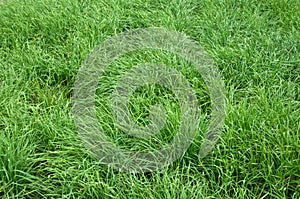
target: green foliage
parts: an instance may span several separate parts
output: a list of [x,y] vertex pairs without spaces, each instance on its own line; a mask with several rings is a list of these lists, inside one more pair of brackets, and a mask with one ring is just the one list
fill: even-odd
[[[169,1],[159,0],[154,1],[146,0],[64,0],[60,1],[48,0],[6,0],[0,4],[0,180],[0,198],[300,198],[300,37],[300,0],[174,0]],[[109,37],[126,30],[155,26],[184,32],[192,38],[198,41],[213,58],[221,72],[226,86],[228,104],[225,132],[213,151],[203,159],[196,157],[199,147],[197,139],[185,156],[170,166],[149,174],[131,174],[118,172],[101,164],[83,147],[75,129],[71,109],[71,99],[72,87],[79,67],[96,46]],[[203,106],[202,120],[199,129],[205,131],[209,100],[205,86],[193,68],[176,56],[154,52],[141,52],[131,56],[125,56],[112,65],[105,77],[99,81],[99,96],[98,114],[104,123],[111,123],[110,112],[101,106],[109,100],[110,87],[117,81],[119,75],[138,61],[161,60],[179,70],[190,82]],[[147,123],[147,113],[144,109],[150,104],[158,102],[169,108],[171,120],[178,120],[177,106],[169,91],[156,87],[146,87],[136,92],[132,100],[133,120],[137,120],[142,125]],[[169,136],[169,127],[164,138]]]

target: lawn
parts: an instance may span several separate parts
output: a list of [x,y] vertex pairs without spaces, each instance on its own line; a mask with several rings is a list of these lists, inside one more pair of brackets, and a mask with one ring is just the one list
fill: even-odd
[[[300,0],[294,0],[142,0],[3,0],[0,7],[0,198],[181,198],[300,198]],[[166,126],[157,138],[158,142],[133,138],[123,133],[114,123],[110,108],[111,93],[119,78],[138,63],[151,62],[161,62],[180,72],[188,81],[195,92],[200,104],[201,115],[196,138],[187,152],[174,163],[150,173],[129,173],[116,170],[100,162],[84,147],[76,129],[72,109],[72,95],[74,83],[79,69],[95,48],[109,38],[125,31],[147,27],[159,27],[184,33],[201,45],[214,61],[224,82],[227,101],[225,126],[221,137],[211,152],[202,159],[198,155],[202,136],[207,128],[211,112],[209,93],[201,76],[187,61],[174,54],[157,50],[136,51],[125,55],[111,64],[99,80],[99,84],[96,94],[97,115],[104,130],[114,143],[128,150],[140,151],[158,147],[162,142],[169,142],[175,134],[178,127],[181,112],[178,103],[171,90],[157,85],[142,86],[131,97],[132,120],[141,126],[149,124],[149,106],[159,103],[168,111]]]

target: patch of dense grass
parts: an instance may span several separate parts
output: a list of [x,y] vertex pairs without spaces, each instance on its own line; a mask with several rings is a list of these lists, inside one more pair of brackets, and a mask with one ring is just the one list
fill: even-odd
[[[131,0],[127,1],[71,0],[56,1],[52,0],[8,0],[0,5],[0,198],[169,198],[300,198],[300,192],[300,46],[300,0],[286,1],[271,0],[267,1],[249,0],[207,0],[165,1]],[[226,127],[221,139],[211,153],[202,160],[193,155],[198,151],[197,141],[183,158],[165,168],[149,174],[130,174],[115,171],[101,164],[84,149],[75,129],[71,108],[71,96],[73,84],[79,67],[96,46],[109,37],[126,30],[156,26],[183,32],[199,42],[212,57],[220,70],[226,86],[228,105]],[[172,104],[172,96],[168,91],[159,88],[145,87],[132,98],[134,116],[141,124],[148,123],[144,105],[158,101],[175,113],[172,117],[176,118],[176,105]],[[138,61],[161,60],[175,68],[186,63],[173,55],[154,56],[156,52],[138,54],[122,58],[111,67],[111,73],[107,73],[107,81],[99,85],[100,90],[110,86],[116,81],[121,71],[129,68]],[[204,103],[208,103],[207,92],[193,69],[187,66],[181,70],[193,87],[203,105],[204,115],[210,111]],[[105,102],[110,92],[109,88],[106,93],[100,92],[97,96]],[[108,120],[110,119],[99,105],[99,115]],[[206,123],[200,125],[205,129]]]

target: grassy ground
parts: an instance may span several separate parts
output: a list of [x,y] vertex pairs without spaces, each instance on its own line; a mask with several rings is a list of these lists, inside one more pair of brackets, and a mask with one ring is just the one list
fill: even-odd
[[[60,1],[48,0],[8,0],[0,6],[0,198],[300,198],[300,22],[300,0],[202,0],[170,1],[158,0],[154,1],[142,0],[117,1],[87,0],[64,0]],[[71,107],[71,91],[79,67],[96,46],[109,37],[126,30],[152,26],[157,26],[184,32],[200,43],[213,58],[221,72],[226,86],[228,106],[225,131],[221,139],[211,153],[202,160],[193,155],[197,148],[196,144],[184,157],[166,168],[146,175],[117,172],[101,164],[85,150],[75,130]],[[168,105],[168,98],[157,97],[153,95],[158,88],[142,88],[133,101],[139,103],[134,107],[138,117],[147,115],[139,108],[158,99]],[[157,56],[141,53],[132,58],[126,57],[120,60],[110,69],[118,73],[122,69],[122,65],[130,66],[132,60],[147,60]],[[192,84],[196,74],[189,69],[184,75]],[[111,79],[108,85],[116,79],[114,72],[105,74]],[[168,62],[174,61],[174,57],[165,55],[163,59]],[[143,101],[141,93],[150,92],[147,99]],[[146,121],[148,117],[141,117],[141,123]],[[192,85],[200,92],[201,86]]]

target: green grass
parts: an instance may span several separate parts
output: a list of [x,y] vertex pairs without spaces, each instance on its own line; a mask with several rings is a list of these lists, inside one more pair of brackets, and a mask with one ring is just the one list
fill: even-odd
[[[181,0],[164,1],[134,0],[103,1],[99,0],[64,0],[60,1],[48,0],[5,0],[0,6],[0,198],[300,198],[300,19],[300,0]],[[203,159],[197,158],[197,140],[183,158],[163,169],[147,174],[129,174],[116,171],[98,162],[83,146],[75,129],[71,107],[72,88],[77,73],[82,63],[97,45],[117,33],[133,29],[153,26],[162,27],[172,30],[181,31],[198,41],[214,60],[223,77],[227,94],[227,113],[225,129],[221,139],[210,154]],[[120,74],[140,61],[159,60],[175,67],[186,62],[173,55],[154,52],[138,52],[131,56],[123,57],[111,66],[105,77],[100,82],[99,91],[107,88],[106,92],[99,92],[99,118],[103,118],[106,124],[112,124],[111,116],[100,106],[108,102],[112,84],[116,82]],[[177,106],[169,90],[157,87],[142,87],[132,99],[133,120],[137,120],[142,125],[148,123],[147,106],[158,101],[170,109],[170,120],[178,118]],[[203,120],[199,128],[203,130],[207,126],[205,113],[209,113],[209,101],[205,87],[190,65],[180,71],[190,82],[203,105]],[[121,135],[116,131],[108,132],[117,141]],[[172,133],[173,129],[169,125],[165,133]]]

